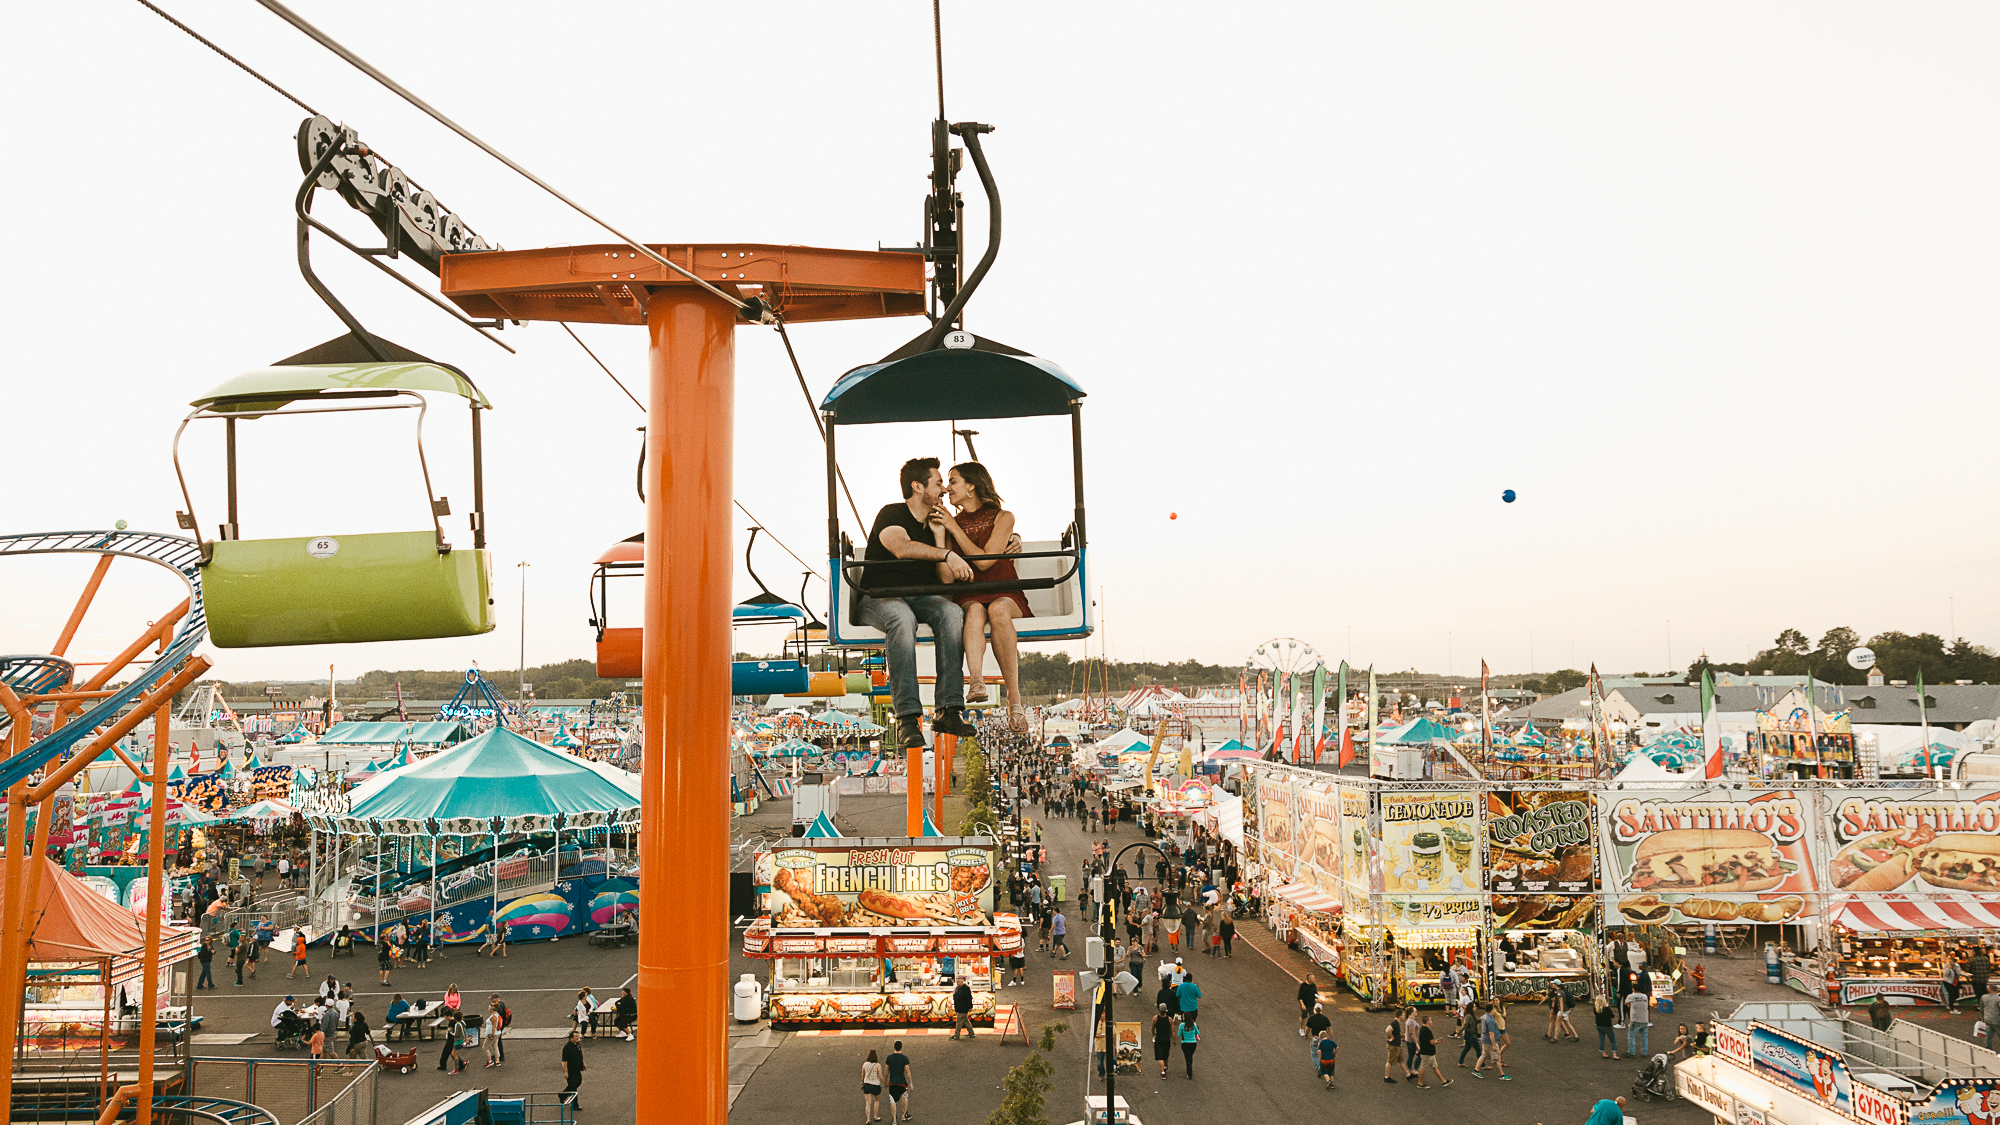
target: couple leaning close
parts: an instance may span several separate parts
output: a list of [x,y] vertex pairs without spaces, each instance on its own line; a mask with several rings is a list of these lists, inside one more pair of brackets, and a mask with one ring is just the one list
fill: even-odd
[[[921,705],[915,655],[917,623],[930,625],[936,649],[935,730],[956,736],[974,733],[963,714],[964,705],[987,700],[983,666],[988,631],[1006,692],[1009,729],[1019,734],[1027,729],[1019,694],[1016,619],[1032,616],[1024,595],[1016,589],[981,592],[981,586],[1018,580],[1012,558],[970,559],[966,556],[1019,554],[1021,547],[1013,513],[1005,510],[990,473],[977,462],[960,463],[943,475],[938,458],[917,458],[904,463],[899,476],[903,501],[883,507],[874,520],[863,557],[868,564],[854,588],[850,619],[885,633],[885,655],[902,745],[921,745]],[[876,596],[876,590],[963,583],[966,592],[952,595]],[[973,690],[967,694],[964,679],[969,672]]]

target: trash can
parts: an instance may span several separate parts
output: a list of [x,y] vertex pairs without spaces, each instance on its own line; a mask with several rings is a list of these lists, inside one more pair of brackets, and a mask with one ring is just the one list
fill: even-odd
[[1064,873],[1050,876],[1054,903],[1061,903],[1067,900],[1066,887],[1067,877]]
[[733,987],[734,996],[733,1007],[734,1018],[740,1023],[751,1023],[759,1020],[762,1008],[760,989],[753,974],[743,974]]
[[1718,927],[1712,922],[1704,925],[1704,953],[1711,956],[1718,954]]
[[1774,985],[1782,984],[1781,963],[1778,948],[1775,943],[1767,943],[1765,947],[1765,962],[1767,978],[1767,982]]

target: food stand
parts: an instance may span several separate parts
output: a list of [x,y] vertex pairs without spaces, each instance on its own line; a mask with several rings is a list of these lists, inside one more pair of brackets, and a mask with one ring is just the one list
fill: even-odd
[[1379,796],[1381,893],[1375,913],[1385,932],[1387,996],[1375,998],[1406,1006],[1450,1005],[1456,1000],[1441,983],[1451,964],[1478,967],[1481,957],[1482,873],[1478,864],[1479,795],[1470,790],[1382,791]]
[[952,1023],[952,993],[961,981],[972,986],[974,1024],[990,1027],[996,1011],[995,989],[1003,986],[1005,959],[1023,949],[1018,916],[994,913],[994,841],[990,838],[927,837],[876,839],[817,838],[789,841],[757,859],[760,875],[768,869],[770,886],[761,917],[744,932],[745,956],[770,961],[769,1002],[772,1025],[786,1028]]
[[1716,1052],[1681,1061],[1674,1069],[1674,1088],[1680,1096],[1710,1112],[1721,1125],[1989,1125],[2000,1116],[2000,1081],[1968,1051],[1947,1049],[1954,1040],[1903,1024],[1885,1035],[1857,1022],[1829,1017],[1805,1004],[1745,1005],[1715,1025]]
[[1526,789],[1486,794],[1487,883],[1492,931],[1494,992],[1502,1000],[1525,1000],[1545,995],[1551,984],[1559,984],[1574,1001],[1585,1002],[1590,998],[1597,898],[1596,827],[1592,794],[1582,790]]
[[[1879,995],[1893,1005],[1946,1004],[1943,963],[1948,956],[1964,965],[1982,945],[1992,957],[1995,937],[2000,935],[2000,904],[1944,901],[1863,902],[1845,901],[1833,909],[1829,934],[1814,956],[1786,955],[1781,971],[1784,982],[1799,991],[1841,1005],[1866,1005]],[[1961,976],[1960,999],[1971,995],[1969,976]]]
[[1288,935],[1287,940],[1316,963],[1338,977],[1343,966],[1342,905],[1323,892],[1304,883],[1289,883],[1272,889],[1267,909],[1267,922],[1275,932]]

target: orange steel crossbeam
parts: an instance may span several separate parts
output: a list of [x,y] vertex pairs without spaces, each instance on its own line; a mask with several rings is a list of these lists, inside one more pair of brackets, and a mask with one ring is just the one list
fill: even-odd
[[[749,322],[729,303],[621,245],[449,254],[441,265],[441,293],[474,317],[645,325],[650,340],[646,482],[643,668],[642,885],[674,896],[677,921],[641,928],[636,989],[640,1011],[674,1021],[675,1032],[638,1038],[636,1102],[677,1125],[725,1125],[728,1114],[729,818],[728,767],[733,546],[734,327]],[[759,298],[790,322],[919,315],[925,310],[925,281],[922,255],[747,243],[657,244],[661,255],[740,295]],[[921,801],[921,759],[910,777]]]
[[64,656],[72,640],[96,594],[115,556],[105,554],[100,556],[93,572],[79,598],[52,651],[54,656]]
[[[618,244],[448,255],[440,268],[443,294],[473,317],[645,325],[654,299],[668,292],[703,292],[695,284]],[[922,255],[741,243],[653,245],[664,257],[745,298],[760,297],[788,322],[859,319],[923,314],[925,305]]]

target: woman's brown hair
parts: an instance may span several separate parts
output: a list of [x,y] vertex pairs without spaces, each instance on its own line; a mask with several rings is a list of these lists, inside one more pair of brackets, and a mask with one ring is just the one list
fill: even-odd
[[990,474],[983,465],[976,461],[968,461],[953,466],[951,471],[958,474],[973,490],[975,496],[985,505],[998,509],[1003,506],[1003,499],[998,493]]

